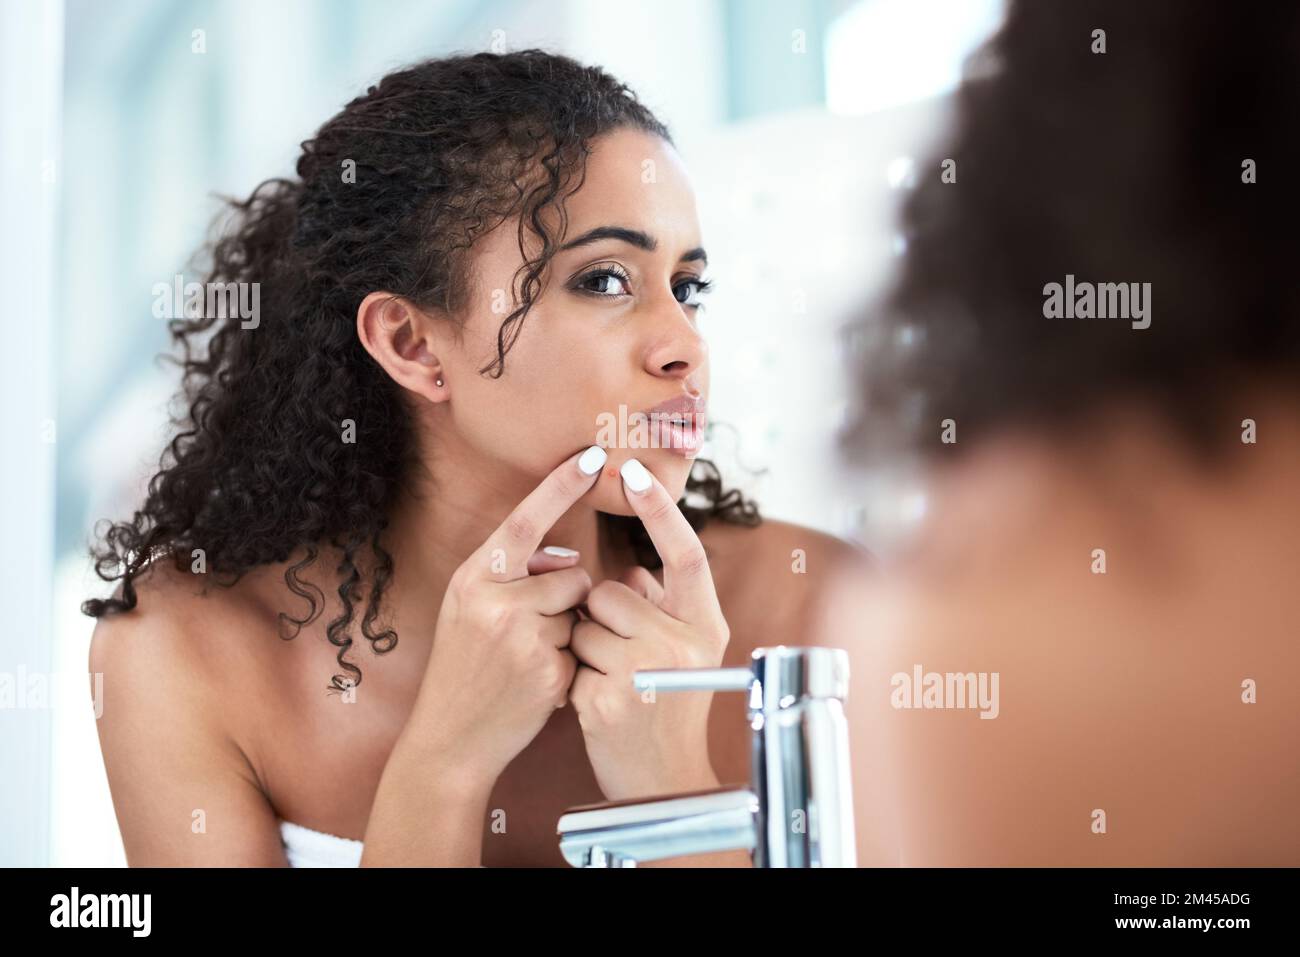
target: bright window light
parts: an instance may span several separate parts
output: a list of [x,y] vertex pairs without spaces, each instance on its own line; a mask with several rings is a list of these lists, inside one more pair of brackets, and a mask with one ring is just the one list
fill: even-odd
[[1000,26],[1003,14],[1002,0],[863,0],[833,21],[828,31],[826,45],[826,85],[828,109],[836,114],[861,115],[947,92],[959,84],[963,59]]

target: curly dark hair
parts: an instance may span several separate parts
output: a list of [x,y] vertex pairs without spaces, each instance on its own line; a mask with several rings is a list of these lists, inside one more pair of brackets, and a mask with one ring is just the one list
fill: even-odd
[[[924,461],[954,460],[983,436],[1009,429],[1055,432],[1080,423],[1107,402],[1137,399],[1161,415],[1173,434],[1206,460],[1240,419],[1223,401],[1235,386],[1265,381],[1300,387],[1300,286],[1295,283],[1296,156],[1300,156],[1300,6],[1293,4],[1232,5],[1192,0],[1076,0],[1070,3],[1012,2],[1002,29],[967,63],[967,78],[956,95],[956,127],[930,157],[901,213],[906,255],[891,285],[846,329],[860,403],[843,437],[850,456],[876,458],[906,452]],[[1045,319],[1044,286],[1068,276],[1088,282],[1150,282],[1150,327],[1141,330],[1120,319]],[[956,422],[960,441],[943,443],[941,421]],[[955,160],[955,183],[942,179],[946,159]],[[1095,30],[1105,30],[1105,51],[1095,53]],[[1245,160],[1253,160],[1257,182],[1248,183]]]
[[[172,418],[177,429],[149,483],[146,500],[130,521],[108,524],[91,550],[100,579],[121,582],[120,597],[85,600],[81,611],[95,617],[137,606],[136,580],[151,559],[170,553],[180,571],[192,549],[202,548],[213,581],[231,586],[256,566],[286,561],[301,548],[306,554],[283,575],[289,591],[310,603],[303,618],[280,612],[281,637],[291,638],[321,613],[325,596],[298,576],[330,545],[341,553],[338,593],[343,611],[326,626],[339,666],[359,685],[362,671],[346,657],[361,586],[368,585],[360,632],[378,654],[396,647],[397,633],[375,627],[394,563],[382,540],[396,496],[418,464],[412,421],[399,387],[361,345],[354,320],[363,297],[378,289],[456,314],[468,299],[468,254],[476,238],[518,212],[520,249],[528,229],[542,240],[542,251],[515,274],[517,308],[500,324],[496,361],[479,372],[498,377],[560,241],[543,226],[542,211],[555,205],[564,224],[564,197],[581,186],[593,138],[620,128],[640,128],[673,143],[667,129],[615,77],[563,56],[535,49],[502,54],[479,53],[431,59],[383,77],[303,143],[294,179],[272,178],[258,185],[247,200],[226,199],[233,221],[207,246],[212,262],[206,282],[259,283],[259,324],[247,330],[237,315],[198,315],[170,321],[187,411]],[[725,491],[714,463],[696,459],[679,507],[696,530],[713,518],[747,526],[762,522],[755,505],[735,490]],[[662,564],[644,527],[637,517],[604,515],[648,568]],[[355,449],[338,442],[339,422],[355,420]],[[340,172],[354,161],[355,182],[345,182]],[[329,689],[349,687],[336,673]]]

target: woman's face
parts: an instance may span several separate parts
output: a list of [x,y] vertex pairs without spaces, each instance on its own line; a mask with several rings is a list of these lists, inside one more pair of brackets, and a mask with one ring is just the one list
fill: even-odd
[[[524,260],[518,247],[517,219],[508,220],[476,243],[472,295],[458,344],[440,354],[448,395],[435,428],[454,430],[456,441],[490,466],[495,464],[534,484],[571,454],[595,443],[608,448],[606,469],[583,501],[602,511],[630,516],[617,470],[628,457],[637,457],[675,497],[680,497],[702,434],[704,404],[708,395],[708,354],[695,315],[706,265],[693,193],[681,160],[673,147],[654,135],[622,129],[593,141],[583,185],[567,199],[568,224],[544,279],[544,286],[505,356],[504,372],[498,379],[478,372],[496,359],[497,331],[513,308],[512,279]],[[673,399],[699,402],[676,410],[701,429],[653,428],[635,415]],[[548,209],[547,227],[555,237],[560,222],[555,210]]]

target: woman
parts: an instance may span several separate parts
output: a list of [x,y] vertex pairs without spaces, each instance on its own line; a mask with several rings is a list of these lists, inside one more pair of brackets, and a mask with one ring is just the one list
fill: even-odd
[[[600,70],[536,50],[435,59],[389,75],[304,142],[295,180],[268,180],[238,207],[235,228],[216,243],[211,281],[258,283],[260,316],[178,320],[191,413],[134,519],[109,529],[98,561],[102,577],[122,581],[114,599],[87,601],[85,611],[98,617],[89,666],[105,675],[100,737],[129,864],[257,865],[343,861],[368,865],[560,865],[555,821],[567,806],[747,781],[749,754],[743,702],[686,694],[644,703],[630,682],[634,669],[744,663],[753,647],[801,640],[829,575],[791,575],[790,553],[801,547],[816,570],[859,558],[852,546],[807,529],[765,521],[704,462],[696,462],[708,394],[708,355],[697,318],[707,262],[688,178],[667,131],[624,86]],[[744,865],[749,858],[735,852],[667,863]]]
[[[1292,4],[1239,9],[1179,2],[1016,3],[984,59],[995,71],[961,89],[956,133],[939,149],[904,214],[909,253],[884,308],[862,324],[857,450],[916,452],[928,467],[928,509],[912,546],[869,584],[855,581],[836,601],[826,642],[850,648],[856,787],[877,813],[859,817],[868,862],[920,865],[1300,865],[1300,695],[1297,691],[1300,551],[1300,306],[1294,276],[1300,14]],[[1077,308],[1095,283],[1128,283],[1129,315],[1057,311],[1051,301],[1069,284]]]

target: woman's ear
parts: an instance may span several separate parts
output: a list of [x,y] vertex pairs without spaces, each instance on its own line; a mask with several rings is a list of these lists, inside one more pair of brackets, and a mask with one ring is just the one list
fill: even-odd
[[357,310],[357,333],[363,345],[372,357],[382,366],[392,379],[404,388],[433,402],[441,402],[448,398],[445,369],[437,354],[439,339],[436,335],[436,320],[403,298],[384,292],[374,292],[365,297]]

